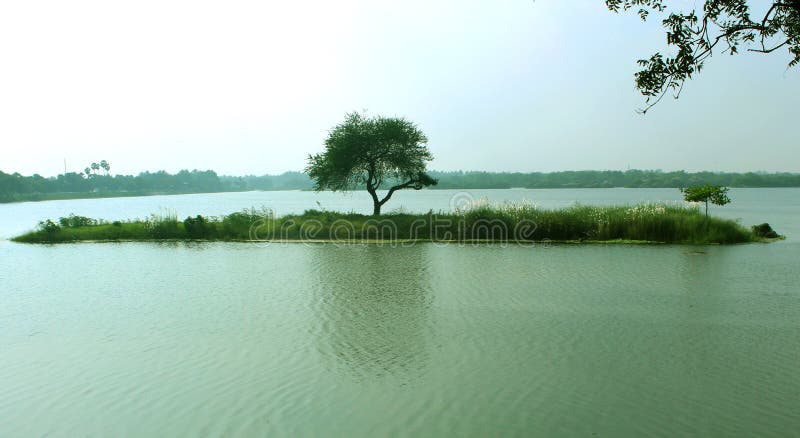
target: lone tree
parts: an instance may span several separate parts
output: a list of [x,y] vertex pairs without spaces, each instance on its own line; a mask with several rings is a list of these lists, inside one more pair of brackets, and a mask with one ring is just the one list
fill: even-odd
[[694,186],[680,189],[684,196],[684,199],[689,202],[705,202],[705,213],[707,219],[708,217],[708,206],[710,202],[716,205],[723,206],[731,202],[730,198],[727,195],[728,189],[727,187],[708,185],[703,186]]
[[[676,54],[665,57],[657,52],[648,59],[642,59],[637,62],[643,69],[634,75],[636,87],[646,98],[647,105],[643,113],[653,107],[671,90],[678,99],[685,81],[700,73],[705,61],[717,50],[737,54],[741,45],[751,52],[766,54],[785,47],[792,57],[789,68],[800,63],[800,0],[778,0],[762,2],[743,0],[705,0],[700,14],[694,10],[671,12],[661,22],[666,31],[666,45],[675,47]],[[636,9],[644,22],[651,11],[662,13],[666,12],[668,0],[606,0],[607,7],[612,11]],[[758,4],[757,16],[751,17],[751,4]]]
[[[367,117],[358,113],[351,113],[346,116],[345,121],[331,130],[325,142],[325,151],[315,155],[309,155],[306,172],[315,182],[315,190],[351,191],[365,186],[373,201],[373,215],[380,215],[381,208],[397,190],[411,188],[419,190],[427,186],[434,185],[438,182],[426,173],[426,162],[431,161],[432,156],[427,147],[427,138],[413,123],[403,118]],[[388,191],[383,198],[379,197],[378,190],[387,184]]]

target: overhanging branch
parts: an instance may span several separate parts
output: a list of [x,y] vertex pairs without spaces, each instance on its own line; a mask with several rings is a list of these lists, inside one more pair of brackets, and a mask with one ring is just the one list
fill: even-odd
[[399,190],[411,187],[413,187],[418,190],[423,188],[417,184],[419,183],[413,179],[411,179],[401,184],[397,185],[391,187],[388,192],[384,199],[379,202],[380,206],[387,202],[396,191]]

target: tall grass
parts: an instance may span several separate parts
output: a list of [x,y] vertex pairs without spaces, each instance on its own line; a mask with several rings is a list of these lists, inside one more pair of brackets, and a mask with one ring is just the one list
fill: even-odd
[[158,214],[154,214],[144,221],[144,228],[154,239],[175,239],[185,237],[185,233],[183,233],[178,224],[177,214],[174,210],[170,210],[163,210]]
[[397,211],[379,217],[308,209],[304,214],[275,217],[270,210],[245,210],[220,217],[194,216],[180,222],[174,212],[166,211],[147,219],[113,223],[85,218],[42,222],[39,229],[12,239],[18,242],[47,243],[93,240],[166,240],[170,239],[241,240],[397,241],[403,240],[468,242],[479,240],[509,242],[564,241],[636,241],[699,244],[717,243],[722,244],[749,242],[757,239],[752,232],[734,221],[711,217],[707,219],[697,208],[679,205],[647,204],[601,207],[577,205],[557,210],[540,209],[531,204],[494,204],[479,202],[453,212],[414,214]]

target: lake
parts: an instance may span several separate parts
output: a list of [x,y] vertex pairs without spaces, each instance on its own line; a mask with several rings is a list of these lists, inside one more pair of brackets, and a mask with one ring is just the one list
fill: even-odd
[[[411,246],[248,243],[132,243],[28,245],[0,242],[0,436],[666,436],[788,436],[800,431],[800,236],[800,189],[731,189],[732,204],[710,212],[751,224],[768,222],[788,239],[778,243],[723,246],[641,245],[492,245],[418,244]],[[141,218],[168,208],[180,215],[221,215],[244,208],[267,206],[279,214],[300,212],[307,208],[371,212],[369,196],[303,192],[246,192],[233,193],[0,204],[0,234],[4,239],[34,227],[38,220],[74,214],[111,219]],[[679,202],[681,193],[673,189],[401,191],[385,207],[417,212],[446,210],[469,199],[529,200],[545,208],[582,204],[619,204],[646,201]]]

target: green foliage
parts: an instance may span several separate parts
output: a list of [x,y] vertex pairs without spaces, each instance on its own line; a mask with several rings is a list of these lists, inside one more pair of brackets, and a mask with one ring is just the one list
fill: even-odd
[[709,201],[717,205],[723,206],[730,203],[730,198],[727,196],[728,188],[718,186],[707,185],[703,186],[695,186],[686,188],[681,190],[684,195],[684,199],[689,202],[704,202]]
[[38,229],[48,235],[52,235],[59,232],[61,230],[61,226],[49,219],[38,222]]
[[[214,171],[181,171],[173,175],[163,171],[153,173],[143,172],[137,176],[125,175],[108,175],[109,163],[103,168],[102,163],[97,163],[97,169],[104,169],[106,174],[98,173],[90,167],[86,169],[92,177],[85,177],[84,173],[69,173],[47,178],[37,175],[26,177],[17,173],[7,174],[0,171],[0,202],[8,202],[30,200],[87,198],[109,196],[135,196],[168,193],[191,193],[216,192],[235,189],[232,184],[224,184]],[[310,187],[310,182],[306,185]]]
[[216,226],[206,218],[198,214],[195,218],[187,217],[183,222],[185,232],[188,237],[194,239],[208,239],[213,238],[216,233]]
[[[784,47],[793,55],[788,67],[796,66],[800,61],[800,0],[777,0],[763,4],[763,12],[752,18],[750,5],[758,2],[743,0],[704,0],[701,13],[694,10],[672,12],[661,22],[666,31],[667,45],[675,47],[675,55],[666,57],[657,52],[648,59],[637,61],[642,68],[635,76],[636,86],[646,98],[648,104],[643,113],[660,101],[667,92],[673,91],[678,98],[684,82],[700,72],[706,60],[711,56],[720,43],[724,46],[723,52],[738,53],[742,45],[752,52],[769,53]],[[642,20],[647,20],[650,11],[661,13],[667,9],[667,0],[606,0],[607,7],[612,11],[636,9]]]
[[[325,142],[325,151],[315,155],[309,155],[306,172],[315,182],[314,188],[318,190],[349,191],[363,185],[373,198],[375,216],[380,214],[381,206],[387,202],[395,191],[408,188],[418,190],[424,187],[437,184],[435,180],[426,173],[426,163],[433,158],[426,145],[428,139],[413,123],[402,118],[368,117],[358,113],[350,113],[346,117],[345,121],[333,128]],[[377,191],[383,184],[391,182],[388,194],[381,200],[377,195]]]
[[751,228],[754,235],[761,238],[772,239],[780,238],[781,237],[778,233],[774,231],[768,223],[763,223],[761,224],[755,225]]
[[166,211],[159,214],[152,215],[149,219],[144,222],[144,227],[150,236],[157,239],[171,239],[184,237],[180,232],[181,230],[175,213],[171,211]]
[[447,172],[431,171],[430,174],[438,180],[437,189],[526,188],[606,188],[617,187],[640,188],[679,188],[707,183],[717,185],[737,187],[785,187],[800,186],[800,174],[780,173],[725,173],[703,172],[690,173],[682,171],[663,172],[659,171],[627,170],[629,171],[567,171],[548,173],[503,173],[481,172]]
[[83,241],[104,241],[127,240],[154,240],[155,238],[146,227],[145,222],[139,221],[137,222],[119,222],[119,225],[100,223],[97,225],[72,228],[61,228],[54,232],[47,233],[42,231],[35,231],[12,239],[17,242],[30,243],[57,243]]
[[[280,175],[246,176],[241,177],[223,176],[217,177],[215,173],[197,172],[180,172],[177,176],[159,172],[133,176],[117,175],[113,177],[100,175],[89,181],[76,174],[62,175],[55,178],[45,178],[37,175],[25,177],[19,174],[6,174],[0,171],[0,202],[8,202],[28,200],[63,199],[121,196],[139,196],[160,193],[186,193],[255,190],[309,190],[313,188],[313,182],[308,175],[298,172],[288,172]],[[624,171],[566,171],[550,173],[507,173],[468,171],[428,171],[428,175],[437,181],[435,188],[442,189],[561,188],[598,188],[617,187],[678,188],[706,183],[732,187],[800,187],[800,173],[725,173],[701,172],[628,170]],[[378,189],[388,190],[393,182],[387,180]],[[364,183],[356,189],[366,189]]]
[[708,204],[710,202],[716,205],[723,206],[731,202],[731,201],[727,194],[729,188],[720,186],[708,185],[702,186],[694,186],[680,189],[684,196],[684,199],[688,202],[701,202],[705,203],[705,208],[706,216],[708,216]]
[[87,217],[71,214],[68,216],[59,218],[59,224],[63,227],[82,227],[95,225],[99,222],[97,220]]
[[250,232],[251,228],[254,224],[262,222],[267,219],[271,218],[273,214],[271,210],[264,208],[259,210],[252,208],[236,212],[223,217],[221,221],[222,235],[230,239],[240,239],[242,240],[250,238]]
[[156,215],[145,221],[118,222],[113,224],[97,221],[92,225],[63,228],[51,221],[43,221],[38,230],[15,238],[16,242],[51,243],[90,240],[158,240],[181,239],[231,240],[264,240],[358,242],[368,241],[391,242],[408,240],[461,242],[484,241],[506,243],[515,242],[568,241],[582,242],[605,241],[635,241],[696,244],[721,243],[739,243],[757,240],[757,236],[734,221],[712,218],[707,219],[695,208],[657,204],[643,204],[631,206],[594,207],[580,205],[558,210],[542,210],[530,204],[493,204],[479,202],[462,210],[450,213],[409,214],[400,212],[392,212],[380,217],[359,214],[309,210],[302,214],[276,218],[268,211],[252,209],[234,213],[220,218],[190,217],[179,224],[172,215]]
[[286,172],[278,175],[268,175],[256,176],[252,175],[244,176],[220,176],[220,181],[227,190],[235,191],[236,190],[310,190],[314,188],[314,183],[307,174],[300,172]]

